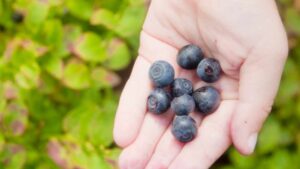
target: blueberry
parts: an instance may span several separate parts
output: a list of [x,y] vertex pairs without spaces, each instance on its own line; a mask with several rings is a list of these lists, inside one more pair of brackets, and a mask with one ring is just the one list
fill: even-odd
[[212,83],[216,81],[220,78],[221,72],[221,67],[218,61],[218,60],[211,58],[204,58],[199,64],[197,68],[197,75],[204,81],[208,83]]
[[195,102],[192,96],[185,94],[179,97],[174,98],[172,102],[171,103],[171,107],[173,111],[174,111],[176,115],[180,116],[185,115],[187,115],[194,110],[195,106]]
[[196,69],[199,63],[204,57],[204,55],[202,51],[198,46],[190,44],[185,46],[181,49],[180,50],[177,56],[177,61],[178,65],[179,65],[184,69]]
[[175,79],[171,85],[172,94],[174,97],[178,97],[184,94],[192,94],[193,90],[193,87],[192,82],[186,79],[182,78],[178,78],[176,79]]
[[165,112],[169,109],[171,101],[171,98],[169,93],[165,90],[160,88],[157,88],[153,90],[148,97],[147,108],[148,106],[148,111],[149,111],[155,114],[161,114]]
[[200,113],[205,114],[205,115],[213,112],[219,107],[220,103],[221,100],[219,91],[215,88],[211,86],[205,86],[201,88],[200,88],[195,91],[194,90],[193,97],[194,99],[196,104],[196,108],[198,109]]
[[172,126],[172,133],[177,140],[184,143],[192,141],[196,136],[197,132],[197,128],[195,120],[189,116],[176,116],[173,121]]
[[15,11],[12,15],[12,19],[15,23],[19,23],[23,22],[24,17],[22,13],[16,11],[16,13]]
[[151,65],[149,72],[149,76],[152,81],[156,87],[165,87],[173,82],[174,78],[174,70],[172,66],[168,63],[168,62],[160,60],[155,62]]

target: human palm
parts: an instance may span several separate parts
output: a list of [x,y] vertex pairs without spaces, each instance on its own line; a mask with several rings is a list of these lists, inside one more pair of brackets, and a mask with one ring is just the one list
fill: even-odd
[[[120,168],[141,169],[145,168],[158,169],[168,168],[189,169],[208,168],[223,154],[232,142],[239,151],[244,154],[249,154],[253,152],[255,146],[257,135],[265,119],[270,111],[279,83],[287,52],[287,42],[285,32],[273,0],[253,0],[249,1],[235,0],[224,1],[218,0],[152,0],[141,35],[139,54],[131,75],[123,91],[120,101],[115,122],[114,135],[116,143],[124,148],[120,158]],[[147,112],[146,104],[148,96],[153,87],[148,77],[148,69],[155,60],[166,60],[174,66],[176,77],[183,77],[189,79],[195,84],[194,89],[206,84],[196,76],[195,71],[189,71],[179,68],[176,63],[176,55],[179,49],[188,44],[195,44],[201,47],[207,57],[213,57],[219,60],[223,70],[222,78],[213,85],[221,92],[222,101],[219,108],[211,115],[204,117],[196,113],[191,114],[199,125],[197,137],[191,143],[183,144],[175,140],[170,131],[171,124],[174,114],[170,111],[162,115],[155,115]]]

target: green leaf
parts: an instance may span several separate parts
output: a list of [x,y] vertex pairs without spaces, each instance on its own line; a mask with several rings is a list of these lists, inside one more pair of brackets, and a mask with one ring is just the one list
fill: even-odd
[[52,19],[54,20],[46,20],[43,24],[43,26],[40,33],[40,39],[44,41],[46,44],[51,45],[57,45],[57,43],[61,43],[63,36],[62,34],[63,30],[61,21],[56,19]]
[[99,109],[96,106],[87,104],[84,104],[77,107],[70,112],[68,114],[64,120],[64,130],[70,134],[81,140],[86,140],[88,136],[88,133],[87,135],[89,125],[88,125],[93,118],[95,113],[96,114],[99,113]]
[[2,134],[1,132],[0,134],[0,152],[2,152],[5,144],[5,139],[3,135]]
[[[299,121],[300,119],[300,104],[297,104],[296,107],[296,115]],[[299,103],[300,102],[300,98],[298,98],[296,102],[297,103]]]
[[75,54],[79,56],[81,58],[86,61],[93,62],[103,62],[106,58],[105,50],[103,42],[99,36],[97,34],[93,33],[89,32],[91,33],[85,33],[83,37],[79,38],[76,44],[75,45],[74,49]]
[[275,151],[275,152],[268,156],[263,156],[259,162],[256,168],[260,169],[264,169],[268,168],[273,169],[287,169],[285,168],[293,169],[297,169],[299,168],[299,164],[298,159],[296,154],[291,151],[288,151],[283,149],[279,149]]
[[27,120],[28,112],[28,111],[26,107],[22,104],[15,101],[10,103],[6,106],[6,107],[2,116],[2,125],[3,129],[2,132],[10,136],[18,136],[22,135],[25,131],[27,126],[28,118]]
[[120,84],[121,82],[121,78],[114,72],[108,70],[101,67],[96,67],[98,68],[93,69],[92,74],[92,79],[94,83],[94,85],[101,88],[102,87],[114,87]]
[[1,152],[0,153],[0,166],[5,168],[6,169],[21,169],[23,168],[26,161],[26,153],[23,147],[19,145],[11,144],[6,144],[3,151]]
[[27,14],[25,18],[25,21],[27,26],[30,30],[34,30],[39,26],[42,24],[42,23],[46,18],[48,14],[49,10],[49,6],[46,1],[31,1],[28,3],[30,3],[27,10]]
[[53,55],[48,55],[44,64],[45,68],[49,74],[50,73],[53,76],[58,79],[61,79],[62,78],[64,73],[63,66],[63,62],[59,57],[51,56]]
[[117,160],[121,152],[121,149],[117,148],[115,148],[105,151],[105,157],[113,160]]
[[300,34],[300,16],[296,9],[292,8],[288,8],[286,11],[285,16],[287,27],[292,31],[298,34]]
[[294,1],[292,0],[278,0],[279,3],[283,5],[289,5]]
[[[128,0],[121,0],[123,1],[117,0],[111,0],[107,1],[103,0],[101,1],[99,1],[99,6],[101,6],[101,8],[109,9],[110,10],[114,12],[114,13],[122,11],[123,10],[119,8],[130,6],[128,4]],[[136,0],[136,2],[140,1],[142,0]]]
[[63,1],[59,0],[48,0],[49,4],[52,4],[50,5],[55,6],[62,5]]
[[6,99],[4,99],[3,94],[1,90],[3,88],[0,88],[0,94],[2,94],[2,96],[0,96],[0,119],[3,114],[4,112],[4,110],[7,104]]
[[300,79],[298,78],[300,77],[299,74],[300,73],[298,69],[297,63],[293,61],[293,60],[289,58],[286,63],[285,67],[281,84],[279,89],[278,96],[276,100],[276,104],[278,105],[282,105],[286,104],[290,102],[290,98],[294,97],[296,95],[300,92],[300,88],[299,85],[297,85]]
[[131,59],[131,57],[130,52],[126,44],[122,40],[118,39],[114,39],[112,40],[111,40],[107,49],[108,57],[108,59],[105,65],[109,68],[113,70],[119,70],[125,68],[130,63]]
[[103,157],[96,153],[92,151],[88,151],[87,154],[87,159],[85,163],[86,165],[87,163],[87,167],[85,168],[94,169],[104,168],[107,169],[112,169],[112,165],[111,167],[110,163],[106,162]]
[[286,168],[293,169],[298,169],[297,165],[294,164],[297,164],[293,162],[292,158],[291,153],[285,150],[279,150],[274,153],[270,159],[270,168],[275,169],[288,169]]
[[90,16],[91,18],[93,6],[94,0],[81,0],[77,1],[71,0],[67,0],[66,2],[66,6],[67,6],[70,12],[70,13],[79,18],[85,20],[89,20]]
[[275,118],[269,118],[266,122],[260,134],[258,144],[258,152],[262,154],[268,153],[274,151],[279,145],[280,144],[281,130],[280,124],[278,122]]
[[109,169],[113,168],[106,162],[102,156],[102,154],[98,153],[94,146],[88,143],[84,144],[80,144],[80,142],[79,142],[72,137],[71,139],[69,138],[64,137],[61,140],[53,139],[51,141],[48,145],[48,151],[52,159],[62,168],[72,168],[93,169]]
[[108,112],[101,112],[99,109],[98,111],[94,111],[93,116],[93,117],[89,123],[88,126],[88,131],[89,137],[92,143],[96,145],[102,145],[107,146],[111,144],[113,140],[112,132],[113,128],[113,124],[114,116]]
[[31,62],[33,63],[22,65],[20,66],[19,71],[15,76],[16,83],[21,87],[25,89],[31,89],[38,86],[39,82],[40,69],[38,64],[34,62]]
[[230,159],[234,165],[236,167],[234,168],[247,169],[251,169],[255,167],[255,163],[257,160],[255,155],[248,156],[244,156],[238,153],[240,152],[236,151],[238,150],[232,149],[229,151],[229,155]]
[[48,46],[51,47],[51,53],[52,53],[56,56],[64,56],[70,54],[65,43],[64,45],[63,28],[61,21],[57,19],[51,19],[53,20],[48,20],[44,22],[42,28],[39,33],[38,36],[39,40],[40,40]]
[[75,41],[77,40],[75,39],[78,39],[82,33],[82,27],[80,25],[76,25],[68,24],[70,25],[65,25],[64,28],[63,32],[64,34],[65,43],[69,44],[68,45]]
[[139,35],[139,33],[142,27],[142,22],[143,24],[145,10],[139,6],[129,6],[125,11],[118,25],[115,29],[115,31],[119,33],[122,37],[131,38],[129,37],[134,37],[135,35]]
[[[20,66],[28,64],[32,64],[32,62],[36,62],[36,59],[37,55],[33,52],[20,47],[21,46],[13,46],[12,44],[12,48],[13,52],[11,56],[8,61],[11,65],[10,65],[14,71],[17,71],[20,67]],[[15,43],[21,43],[19,42],[21,41],[17,42]],[[14,43],[16,42],[11,42]]]
[[115,166],[112,168],[118,168],[118,162],[119,156],[121,153],[121,149],[117,148],[112,148],[114,149],[106,150],[104,153],[105,160],[112,164],[112,166]]
[[[64,122],[64,129],[68,132],[74,136],[83,140],[90,140],[93,144],[98,145],[103,145],[105,146],[110,145],[113,139],[112,136],[113,120],[114,118],[112,114],[109,114],[112,112],[103,112],[99,107],[99,106],[92,103],[86,103],[82,105],[80,105],[80,106],[69,113]],[[76,126],[73,125],[76,124]]]
[[72,89],[76,89],[78,90],[88,88],[90,85],[90,73],[88,67],[84,64],[79,61],[75,60],[71,60],[66,66],[64,70],[63,79],[64,84],[68,87]]
[[90,20],[90,23],[93,25],[102,25],[110,29],[113,29],[117,24],[117,19],[115,15],[110,11],[105,9],[99,9],[95,11],[92,16]]

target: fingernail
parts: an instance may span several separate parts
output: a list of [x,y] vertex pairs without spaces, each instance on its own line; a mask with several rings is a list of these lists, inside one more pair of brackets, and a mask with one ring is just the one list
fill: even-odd
[[258,133],[254,133],[252,134],[251,134],[248,140],[248,146],[250,153],[253,153],[256,146],[257,141]]

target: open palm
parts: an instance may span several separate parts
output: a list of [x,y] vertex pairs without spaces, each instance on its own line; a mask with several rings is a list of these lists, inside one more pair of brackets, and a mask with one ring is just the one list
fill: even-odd
[[[153,0],[150,7],[141,35],[141,41],[139,54],[131,75],[123,91],[120,102],[115,122],[114,135],[117,144],[125,148],[120,157],[120,168],[125,169],[141,169],[145,168],[158,169],[170,168],[189,169],[209,168],[224,152],[233,142],[236,148],[243,154],[249,154],[253,152],[256,142],[257,134],[270,111],[280,80],[283,67],[287,54],[287,40],[274,0],[230,0],[226,1],[216,0]],[[196,44],[202,48],[207,57],[213,57],[218,59],[224,72],[221,79],[213,85],[221,91],[222,101],[216,112],[204,118],[195,112],[191,114],[197,122],[198,127],[198,135],[191,143],[183,144],[175,140],[170,131],[171,122],[174,115],[171,111],[159,116],[147,112],[146,106],[147,98],[153,87],[148,77],[148,69],[155,60],[166,60],[174,66],[176,77],[183,77],[189,79],[195,84],[194,89],[206,84],[196,76],[195,71],[188,71],[179,68],[176,63],[176,55],[179,49],[188,44]]]

